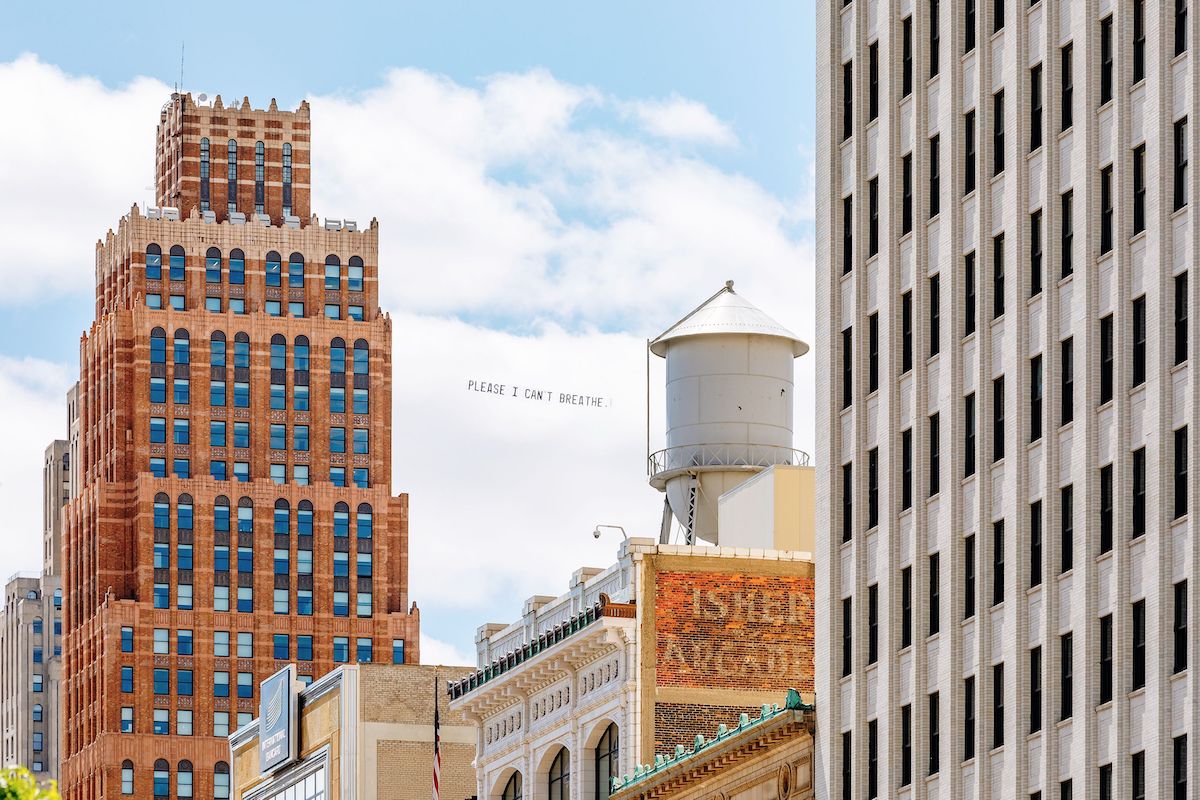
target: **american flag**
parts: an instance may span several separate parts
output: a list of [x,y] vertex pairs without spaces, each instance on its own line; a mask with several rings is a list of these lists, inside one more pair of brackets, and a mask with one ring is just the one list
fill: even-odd
[[435,709],[434,724],[433,780],[432,793],[432,800],[440,800],[440,782],[441,766],[440,743],[440,717],[438,705],[438,682],[435,675],[434,690],[434,705]]

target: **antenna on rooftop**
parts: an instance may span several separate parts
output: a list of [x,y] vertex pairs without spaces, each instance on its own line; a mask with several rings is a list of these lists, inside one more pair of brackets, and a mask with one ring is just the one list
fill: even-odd
[[179,82],[177,88],[178,91],[182,91],[184,78],[184,66],[185,46],[185,42],[181,40],[181,56],[180,63]]

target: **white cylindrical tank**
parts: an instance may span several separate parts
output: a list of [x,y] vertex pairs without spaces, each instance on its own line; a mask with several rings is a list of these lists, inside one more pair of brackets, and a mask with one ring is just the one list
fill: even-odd
[[768,466],[795,463],[805,457],[793,450],[794,359],[808,350],[807,345],[735,292],[731,282],[709,300],[649,344],[651,352],[666,359],[666,402],[667,448],[650,456],[651,484],[666,492],[671,511],[691,537],[717,543],[717,497]]

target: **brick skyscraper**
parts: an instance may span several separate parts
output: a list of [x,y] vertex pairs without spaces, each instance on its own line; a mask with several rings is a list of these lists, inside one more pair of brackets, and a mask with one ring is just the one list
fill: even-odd
[[158,211],[131,210],[96,248],[96,320],[80,344],[78,493],[67,509],[64,543],[63,793],[65,798],[229,797],[227,733],[257,714],[257,682],[293,660],[308,681],[344,661],[418,661],[419,614],[409,607],[407,579],[407,495],[391,496],[391,322],[378,308],[378,229],[310,219],[310,123],[307,103],[294,112],[252,110],[248,103],[204,106],[176,93],[161,112],[157,152]]

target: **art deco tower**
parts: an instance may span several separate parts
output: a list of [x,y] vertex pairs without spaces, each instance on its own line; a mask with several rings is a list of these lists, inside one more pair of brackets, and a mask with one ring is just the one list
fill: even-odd
[[1191,597],[1199,570],[1197,451],[1200,397],[1198,314],[1196,170],[1200,42],[1193,3],[1146,0],[1083,2],[1040,0],[823,0],[818,5],[818,152],[819,445],[817,651],[819,798],[1188,798],[1197,796],[1200,713],[1198,605]]
[[80,342],[78,494],[68,506],[64,536],[63,790],[66,798],[229,797],[227,733],[257,714],[257,682],[293,661],[303,679],[313,680],[343,661],[417,661],[418,617],[407,592],[407,495],[391,496],[391,321],[378,309],[378,229],[310,217],[310,120],[306,102],[293,112],[251,109],[249,103],[198,105],[189,95],[175,94],[160,113],[156,165],[159,209],[132,209],[96,248],[96,320]]

